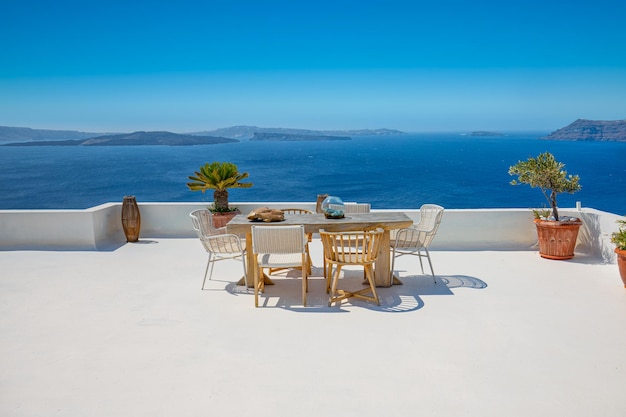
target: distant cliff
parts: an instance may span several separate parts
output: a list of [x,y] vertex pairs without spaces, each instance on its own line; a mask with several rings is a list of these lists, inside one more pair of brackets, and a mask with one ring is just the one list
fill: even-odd
[[626,120],[610,121],[597,121],[591,120],[579,119],[567,126],[557,130],[542,139],[555,140],[586,141],[626,141]]
[[128,134],[104,135],[86,139],[74,140],[59,140],[37,141],[10,143],[4,146],[123,146],[156,145],[183,146],[215,144],[220,143],[239,142],[238,140],[229,138],[187,135],[168,132],[156,131],[158,132],[136,132]]
[[318,135],[302,134],[272,133],[263,133],[255,132],[253,136],[250,140],[253,141],[326,141],[347,140],[351,140],[351,137],[341,136]]

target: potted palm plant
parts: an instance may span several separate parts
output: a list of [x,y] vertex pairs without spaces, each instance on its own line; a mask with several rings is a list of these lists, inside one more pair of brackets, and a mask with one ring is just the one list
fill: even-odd
[[191,191],[200,191],[203,193],[209,189],[214,190],[213,195],[214,203],[209,209],[213,214],[213,220],[214,226],[218,228],[226,225],[236,214],[240,213],[237,208],[230,208],[228,198],[228,188],[247,188],[252,187],[253,183],[245,183],[240,181],[249,177],[248,173],[240,173],[237,167],[234,163],[226,162],[214,162],[204,164],[195,174],[187,178],[192,181],[186,184]]
[[558,212],[557,195],[564,192],[575,193],[581,189],[578,175],[568,175],[564,168],[564,164],[557,161],[551,153],[545,152],[536,157],[532,157],[525,161],[520,161],[509,168],[509,175],[518,176],[516,180],[511,181],[512,185],[526,184],[534,188],[539,188],[550,206],[550,210],[545,213],[535,211],[535,223],[538,235],[541,256],[550,259],[572,259],[579,229],[582,224],[580,218],[560,216]]
[[615,251],[617,258],[617,263],[621,278],[625,288],[626,288],[626,219],[616,221],[618,222],[619,227],[617,232],[612,233],[611,240],[616,246]]

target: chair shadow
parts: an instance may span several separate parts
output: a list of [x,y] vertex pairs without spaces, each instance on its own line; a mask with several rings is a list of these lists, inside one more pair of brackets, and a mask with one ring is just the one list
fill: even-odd
[[[291,270],[286,273],[271,275],[275,285],[265,287],[265,292],[259,295],[259,308],[280,308],[295,312],[316,313],[345,313],[350,312],[352,308],[364,308],[385,313],[403,313],[417,311],[426,306],[422,296],[453,295],[452,289],[462,288],[483,289],[487,287],[487,283],[476,277],[461,275],[436,275],[437,283],[434,283],[431,275],[413,275],[401,277],[403,284],[390,287],[380,287],[376,289],[380,302],[380,307],[369,301],[353,298],[328,306],[328,295],[325,290],[325,282],[321,268],[315,268],[309,279],[309,291],[307,295],[307,307],[302,306],[301,283],[300,271]],[[363,270],[346,270],[341,280],[342,288],[355,290],[364,288]]]

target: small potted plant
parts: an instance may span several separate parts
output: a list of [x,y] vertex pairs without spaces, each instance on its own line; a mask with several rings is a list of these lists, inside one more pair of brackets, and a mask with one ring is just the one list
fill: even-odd
[[618,220],[617,222],[619,226],[618,231],[613,233],[611,237],[611,241],[616,245],[615,252],[617,256],[617,263],[621,278],[625,288],[626,288],[626,219]]
[[575,193],[581,189],[578,175],[568,175],[564,168],[564,164],[556,161],[555,157],[550,152],[545,152],[536,157],[532,157],[525,161],[520,161],[509,168],[509,175],[518,176],[516,180],[511,181],[512,185],[526,184],[540,189],[550,206],[550,210],[545,213],[535,211],[535,223],[538,235],[541,257],[561,260],[573,258],[579,229],[582,224],[580,218],[559,216],[557,201],[557,195],[564,192]]
[[191,191],[200,191],[203,193],[210,188],[214,190],[213,194],[214,204],[209,209],[213,214],[213,223],[216,228],[225,226],[235,215],[240,213],[236,207],[230,207],[228,199],[228,188],[249,188],[253,186],[253,183],[245,183],[240,181],[249,177],[249,173],[240,173],[237,167],[234,163],[226,162],[212,162],[201,166],[199,170],[187,178],[192,181],[186,184]]

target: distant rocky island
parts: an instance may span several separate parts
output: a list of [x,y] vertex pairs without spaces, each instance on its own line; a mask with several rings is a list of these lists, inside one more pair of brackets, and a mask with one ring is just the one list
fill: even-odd
[[351,137],[341,136],[318,135],[306,134],[275,133],[265,133],[255,132],[253,136],[250,140],[253,141],[326,141],[347,140],[351,140]]
[[335,130],[322,131],[316,130],[280,128],[262,128],[254,126],[236,126],[208,131],[180,134],[169,132],[142,132],[112,134],[108,133],[94,133],[65,130],[34,129],[21,127],[6,127],[0,126],[0,142],[4,142],[6,146],[120,146],[143,145],[163,145],[176,146],[199,145],[234,142],[241,140],[273,140],[277,141],[330,140],[348,140],[354,136],[397,136],[407,134],[398,130],[386,129],[366,129],[341,131]]
[[141,131],[128,134],[103,135],[85,139],[55,140],[22,142],[10,143],[3,146],[128,146],[151,145],[185,146],[196,145],[204,145],[222,143],[239,142],[238,140],[230,138],[202,136],[197,136],[160,131],[152,132],[147,132]]
[[0,141],[7,142],[38,141],[69,140],[79,140],[103,135],[106,133],[94,133],[66,130],[33,129],[24,127],[10,127],[0,126]]
[[587,141],[626,141],[626,120],[610,121],[598,121],[594,120],[578,119],[569,125],[553,132],[543,138],[549,140]]

